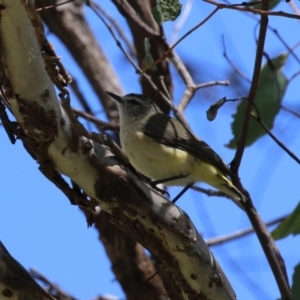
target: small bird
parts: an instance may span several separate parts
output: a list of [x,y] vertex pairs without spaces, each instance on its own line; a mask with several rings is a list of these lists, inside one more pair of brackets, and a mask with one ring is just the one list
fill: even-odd
[[[120,123],[120,139],[122,148],[128,157],[131,164],[142,174],[158,183],[163,183],[168,186],[183,186],[187,187],[180,193],[180,196],[190,187],[196,182],[204,182],[232,197],[238,200],[247,202],[247,197],[233,184],[229,177],[232,172],[210,146],[200,139],[196,137],[192,132],[176,119],[164,114],[152,100],[142,95],[131,93],[122,97],[110,92],[106,93],[119,103]],[[180,197],[176,196],[176,200]]]

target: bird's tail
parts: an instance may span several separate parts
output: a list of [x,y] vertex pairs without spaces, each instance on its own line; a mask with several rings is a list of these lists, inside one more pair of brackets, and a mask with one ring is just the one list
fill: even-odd
[[249,201],[248,197],[241,192],[237,187],[235,187],[231,180],[225,176],[221,174],[218,174],[221,180],[220,181],[217,185],[215,185],[216,188],[221,191],[228,195],[238,199],[240,201],[246,202]]

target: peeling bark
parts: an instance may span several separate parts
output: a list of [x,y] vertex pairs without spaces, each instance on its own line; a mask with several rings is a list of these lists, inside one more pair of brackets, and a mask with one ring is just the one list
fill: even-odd
[[28,300],[56,300],[54,298],[38,285],[30,275],[20,263],[13,258],[1,242],[0,243],[0,299]]
[[[47,177],[63,190],[71,198],[75,195],[73,190],[61,181],[60,174],[66,175],[81,188],[88,197],[86,201],[80,202],[81,207],[92,212],[97,203],[110,217],[110,221],[132,238],[151,251],[159,260],[159,270],[163,275],[168,291],[178,299],[206,299],[223,300],[236,298],[228,280],[186,213],[156,191],[147,186],[138,176],[120,162],[117,157],[101,140],[101,136],[87,134],[75,118],[70,114],[69,97],[65,85],[68,79],[53,52],[44,50],[48,43],[43,34],[43,27],[32,5],[32,1],[18,0],[0,0],[2,5],[1,18],[1,55],[3,72],[0,82],[9,82],[10,90],[2,85],[6,104],[12,111],[19,125],[18,136],[32,155],[39,163],[42,168],[47,166]],[[57,99],[53,83],[61,90],[61,98]],[[58,70],[55,76],[53,70]]]

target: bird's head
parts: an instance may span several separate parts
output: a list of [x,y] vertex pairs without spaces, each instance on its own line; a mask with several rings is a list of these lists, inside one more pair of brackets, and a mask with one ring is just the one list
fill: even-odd
[[153,111],[154,112],[158,110],[155,106],[153,101],[147,97],[143,95],[139,94],[131,93],[124,96],[119,96],[115,94],[110,92],[105,92],[109,95],[115,100],[118,102],[120,110],[120,117],[123,118],[131,118],[135,119],[142,118],[149,114]]

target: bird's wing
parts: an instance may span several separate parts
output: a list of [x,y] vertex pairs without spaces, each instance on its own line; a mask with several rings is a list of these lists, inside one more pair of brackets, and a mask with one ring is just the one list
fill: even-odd
[[203,141],[197,138],[185,127],[177,120],[167,115],[161,113],[157,113],[149,118],[148,122],[143,126],[144,134],[149,137],[150,137],[159,143],[172,147],[187,151],[199,159],[207,162],[213,165],[219,169],[224,172],[224,175],[230,175],[232,174],[231,170],[227,167],[223,161],[215,151],[210,148],[210,146]]

